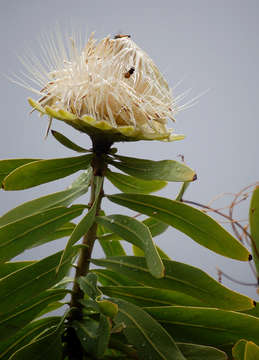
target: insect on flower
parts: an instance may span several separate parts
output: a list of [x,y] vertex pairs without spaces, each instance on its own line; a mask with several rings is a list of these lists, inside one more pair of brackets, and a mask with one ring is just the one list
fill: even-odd
[[[99,41],[95,40],[92,33],[84,47],[78,46],[75,40],[62,44],[59,36],[56,44],[53,39],[42,46],[45,52],[43,58],[33,63],[31,59],[26,59],[27,69],[31,72],[30,76],[39,86],[39,90],[27,85],[29,89],[39,94],[39,101],[29,99],[30,105],[42,115],[46,115],[51,119],[60,120],[80,131],[88,134],[92,139],[96,136],[109,138],[110,142],[119,141],[154,140],[171,141],[181,139],[185,136],[174,134],[172,129],[167,128],[168,119],[174,121],[174,117],[178,109],[176,101],[166,81],[150,57],[131,40],[130,35],[117,34],[114,38],[106,37]],[[44,67],[41,63],[46,58]]]
[[135,67],[131,67],[129,71],[125,73],[124,77],[126,78],[130,78],[130,76],[134,73],[135,69]]
[[119,39],[127,37],[127,38],[131,38],[131,35],[127,34],[127,35],[120,34],[116,34],[114,37],[114,39]]

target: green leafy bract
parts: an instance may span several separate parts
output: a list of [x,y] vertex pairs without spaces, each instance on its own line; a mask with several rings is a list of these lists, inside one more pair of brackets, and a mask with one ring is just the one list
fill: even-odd
[[90,151],[86,149],[79,146],[73,142],[65,136],[62,134],[54,130],[51,130],[52,135],[53,135],[56,140],[67,148],[74,151],[81,153],[83,153],[90,152]]

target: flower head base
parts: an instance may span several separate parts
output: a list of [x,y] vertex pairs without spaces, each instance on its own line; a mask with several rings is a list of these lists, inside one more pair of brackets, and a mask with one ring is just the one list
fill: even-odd
[[69,59],[55,59],[55,68],[39,77],[44,87],[40,90],[41,97],[38,102],[29,99],[30,105],[41,113],[65,122],[77,129],[88,134],[92,137],[102,137],[107,136],[110,142],[119,141],[154,140],[172,141],[182,139],[182,135],[173,134],[171,129],[166,128],[168,119],[174,120],[177,108],[167,83],[151,59],[128,36],[113,38],[107,37],[97,43],[91,35],[84,49],[79,53],[72,40],[72,52]]

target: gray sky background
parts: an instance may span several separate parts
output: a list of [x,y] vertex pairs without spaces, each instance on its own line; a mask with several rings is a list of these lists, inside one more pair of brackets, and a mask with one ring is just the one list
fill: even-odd
[[[178,114],[176,128],[177,132],[186,134],[186,140],[174,143],[144,142],[118,144],[119,154],[154,159],[177,159],[177,154],[183,154],[187,163],[198,172],[198,180],[190,186],[186,198],[206,203],[222,192],[236,192],[259,179],[258,154],[258,89],[259,77],[258,64],[259,2],[251,0],[228,0],[208,1],[202,0],[160,1],[154,0],[132,1],[44,0],[0,0],[0,42],[1,46],[0,71],[4,74],[19,73],[23,68],[16,56],[24,54],[29,46],[36,55],[39,50],[38,39],[43,32],[51,33],[57,23],[65,30],[72,28],[76,31],[90,32],[95,30],[97,39],[109,34],[113,35],[119,32],[131,34],[134,41],[150,55],[165,75],[171,87],[183,79],[182,84],[176,90],[176,94],[192,87],[188,100],[208,89],[208,93],[199,99],[199,103],[190,109]],[[45,142],[44,137],[47,126],[47,119],[40,119],[36,114],[28,115],[30,109],[26,100],[32,94],[27,90],[15,85],[2,76],[0,84],[1,104],[0,158],[24,157],[47,158],[72,156],[76,154],[63,147],[50,136]],[[204,248],[177,231],[170,229],[158,239],[158,243],[172,258],[202,268],[216,278],[216,266],[240,280],[250,282],[254,280],[248,265],[219,256]],[[24,201],[63,189],[75,176],[22,192],[0,192],[1,213]],[[19,259],[39,258],[55,251],[64,244],[64,239],[20,255]],[[53,127],[83,146],[91,146],[88,137],[56,122]],[[242,287],[225,280],[224,284],[258,299],[254,288]],[[176,183],[172,183],[160,194],[173,198],[179,187]],[[121,208],[105,202],[104,207],[108,213],[120,212]],[[238,219],[247,219],[247,205],[235,213]],[[118,192],[107,184],[106,193]],[[97,245],[96,256],[102,254]]]

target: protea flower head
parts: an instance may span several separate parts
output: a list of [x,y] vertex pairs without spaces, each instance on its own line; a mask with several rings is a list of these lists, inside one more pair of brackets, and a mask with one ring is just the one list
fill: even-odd
[[[167,129],[167,123],[170,119],[174,121],[174,116],[177,111],[176,103],[166,81],[150,57],[133,42],[129,35],[118,35],[113,38],[107,37],[98,42],[94,39],[92,34],[88,40],[86,45],[81,52],[76,46],[72,39],[70,56],[66,55],[65,47],[60,46],[48,50],[52,53],[48,71],[39,69],[31,71],[35,79],[41,86],[39,101],[29,99],[30,105],[44,115],[60,120],[89,135],[92,139],[97,138],[105,139],[109,142],[121,141],[154,140],[172,141],[182,139],[182,135],[174,134],[172,129]],[[45,55],[47,55],[48,49],[45,49]]]

